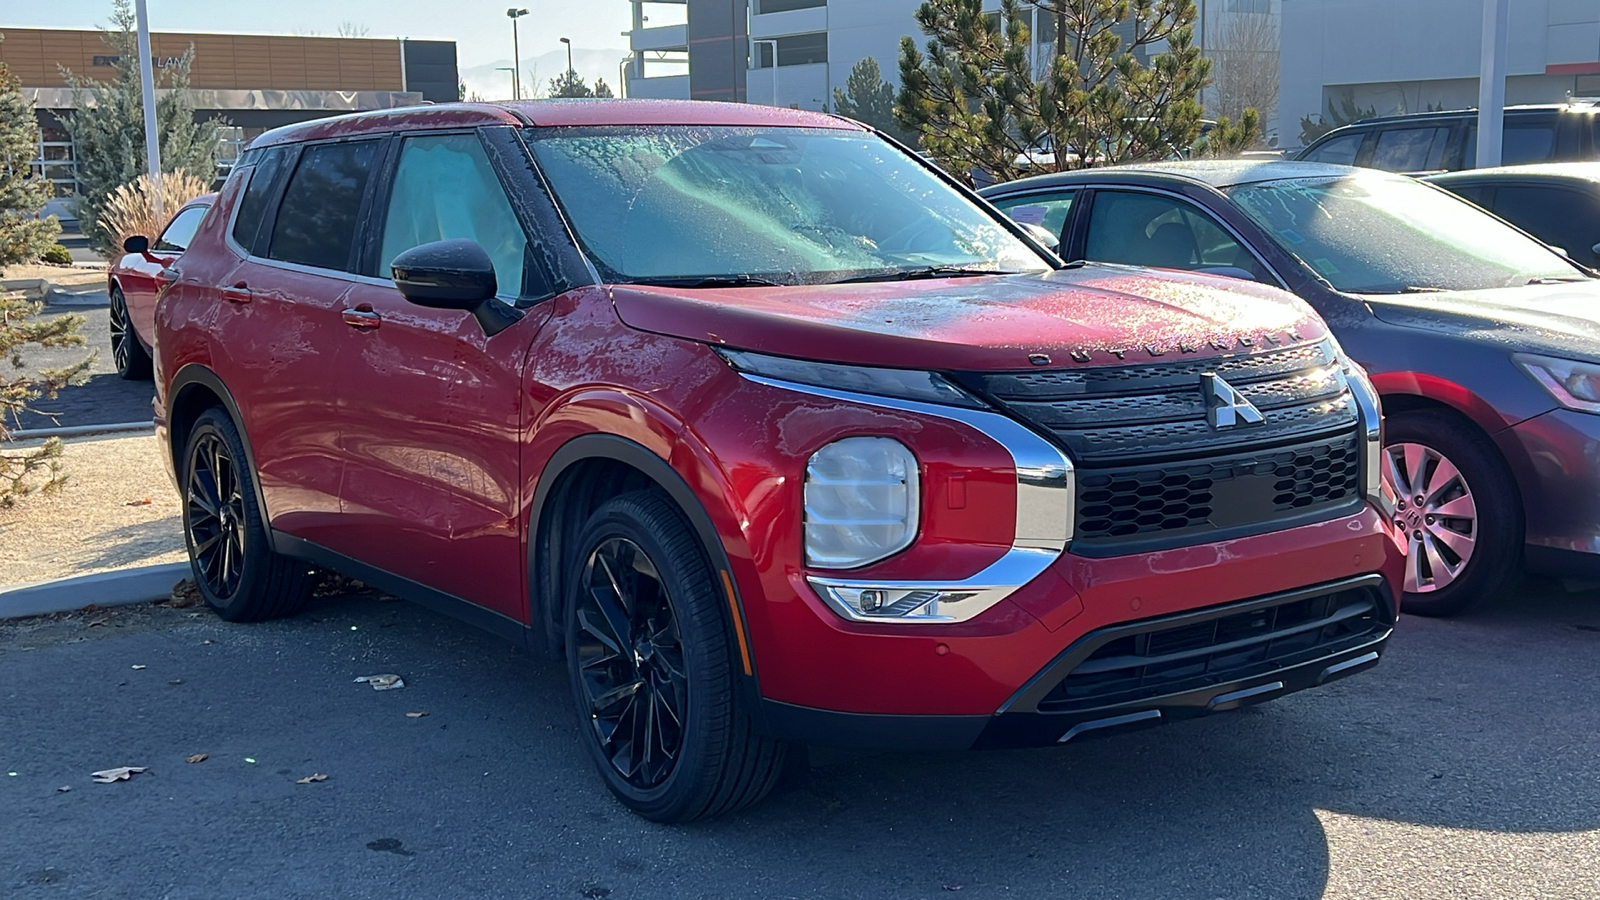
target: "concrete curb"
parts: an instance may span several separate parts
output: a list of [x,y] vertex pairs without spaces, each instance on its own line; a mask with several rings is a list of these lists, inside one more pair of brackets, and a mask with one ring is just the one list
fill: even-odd
[[0,619],[16,618],[77,610],[90,605],[104,607],[137,604],[169,598],[174,584],[189,576],[191,570],[188,562],[147,566],[26,585],[0,586]]
[[131,422],[96,425],[52,427],[33,429],[25,429],[11,432],[11,441],[57,437],[65,438],[92,435],[130,432],[153,431],[154,422]]

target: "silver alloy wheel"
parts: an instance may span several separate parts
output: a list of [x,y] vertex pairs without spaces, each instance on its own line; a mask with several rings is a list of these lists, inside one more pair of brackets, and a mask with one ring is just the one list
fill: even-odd
[[1429,593],[1448,587],[1461,573],[1472,557],[1478,538],[1477,510],[1472,490],[1456,465],[1438,450],[1419,443],[1395,443],[1385,448],[1383,477],[1396,500],[1395,522],[1404,532],[1409,543],[1404,590],[1409,593]]

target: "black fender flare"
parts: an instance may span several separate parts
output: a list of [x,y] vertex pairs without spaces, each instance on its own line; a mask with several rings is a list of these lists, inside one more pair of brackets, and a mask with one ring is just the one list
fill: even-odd
[[714,569],[727,578],[722,585],[729,595],[730,639],[737,644],[729,647],[735,658],[749,660],[744,681],[759,696],[753,650],[750,646],[743,599],[731,575],[732,570],[725,548],[708,513],[684,477],[664,459],[642,445],[613,434],[591,433],[570,439],[553,454],[541,472],[530,508],[527,545],[529,619],[535,634],[543,634],[549,651],[559,654],[562,641],[550,601],[562,596],[555,566],[541,566],[540,558],[549,528],[546,514],[550,511],[551,492],[567,469],[589,460],[604,459],[619,462],[638,470],[668,494],[689,520]]
[[[177,433],[173,416],[186,392],[192,389],[203,388],[218,398],[237,430],[244,448],[252,486],[264,533],[271,535],[270,519],[261,486],[252,445],[236,400],[218,375],[202,363],[190,363],[179,370],[170,381],[166,393],[168,450],[173,462],[175,476],[182,489],[184,476],[182,455],[186,448],[175,445]],[[184,438],[187,445],[188,430],[184,429]]]

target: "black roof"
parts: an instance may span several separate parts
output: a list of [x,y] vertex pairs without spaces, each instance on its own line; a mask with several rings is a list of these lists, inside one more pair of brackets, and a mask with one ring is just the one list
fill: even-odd
[[1181,179],[1220,188],[1271,181],[1307,178],[1336,178],[1360,174],[1364,177],[1397,177],[1381,171],[1325,163],[1276,160],[1193,160],[1137,164],[1086,169],[1034,176],[985,188],[980,193],[986,195],[1029,187],[1041,187],[1105,181],[1108,177],[1123,182]]
[[[1476,115],[1479,110],[1475,107],[1459,109],[1427,111],[1367,117],[1350,124],[1358,125],[1461,117],[1465,115]],[[1533,104],[1514,105],[1505,107],[1505,113],[1530,112],[1559,112],[1592,113],[1600,110],[1591,99],[1576,99],[1565,103]]]

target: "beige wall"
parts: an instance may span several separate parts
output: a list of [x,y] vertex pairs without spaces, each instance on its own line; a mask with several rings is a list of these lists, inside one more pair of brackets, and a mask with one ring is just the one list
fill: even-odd
[[[195,51],[190,87],[200,89],[273,90],[403,90],[400,41],[392,39],[374,39],[210,34],[156,33],[152,35],[152,55],[157,61],[182,55],[192,44]],[[97,31],[1,28],[0,58],[25,87],[62,87],[65,83],[57,68],[64,66],[80,77],[108,79],[115,73],[111,65],[94,66],[94,57],[113,55]]]

